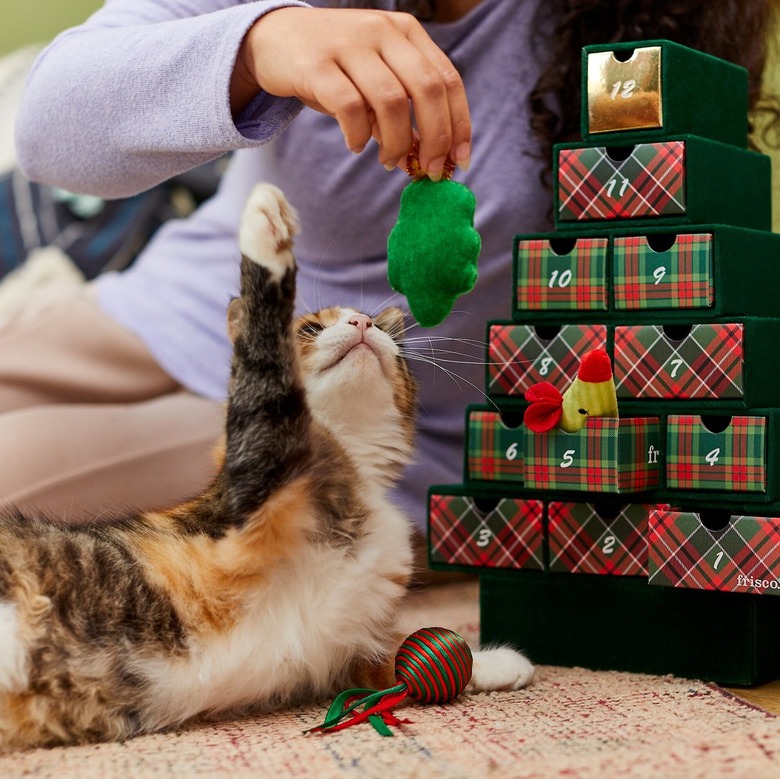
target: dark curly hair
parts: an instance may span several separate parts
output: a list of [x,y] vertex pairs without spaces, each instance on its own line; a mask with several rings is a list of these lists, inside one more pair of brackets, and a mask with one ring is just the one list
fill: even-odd
[[[753,127],[761,126],[760,139],[765,146],[780,146],[780,101],[763,89],[763,76],[771,42],[774,38],[780,0],[556,0],[553,4],[546,0],[540,4],[540,13],[548,14],[557,8],[552,37],[553,49],[546,58],[549,63],[530,94],[531,128],[540,140],[540,152],[544,159],[551,160],[553,143],[579,138],[581,75],[581,48],[590,44],[657,39],[668,39],[742,65],[749,72],[749,104]],[[407,11],[423,21],[435,18],[437,0],[398,0],[397,9]],[[377,7],[382,4],[368,0],[337,0],[337,5],[355,7]],[[752,143],[755,149],[756,140],[753,132]],[[539,39],[539,46],[547,44]],[[560,106],[560,113],[553,107]]]
[[[583,45],[654,39],[667,39],[736,63],[748,69],[749,105],[753,127],[760,124],[762,141],[769,146],[778,134],[780,107],[776,98],[763,90],[763,75],[777,19],[778,0],[563,0],[553,38],[554,44],[550,64],[542,74],[531,94],[532,128],[542,141],[542,153],[550,156],[555,142],[570,140],[579,136],[580,76],[580,53]],[[550,106],[552,102],[564,107],[559,116]],[[550,101],[549,96],[556,96],[558,100]]]

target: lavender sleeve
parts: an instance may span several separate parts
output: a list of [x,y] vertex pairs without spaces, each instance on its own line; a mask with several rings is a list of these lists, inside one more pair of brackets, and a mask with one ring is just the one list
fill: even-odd
[[106,5],[82,25],[60,35],[43,51],[32,70],[16,125],[17,155],[21,169],[31,180],[110,198],[130,196],[229,151],[261,145],[281,133],[302,107],[298,100],[277,98],[261,93],[234,122],[229,105],[229,84],[238,48],[247,30],[264,14],[279,7],[308,5],[297,0],[262,0],[242,3],[218,0],[107,0]]

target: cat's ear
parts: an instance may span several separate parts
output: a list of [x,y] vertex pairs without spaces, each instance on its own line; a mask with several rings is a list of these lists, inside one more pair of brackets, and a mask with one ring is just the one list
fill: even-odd
[[241,328],[241,323],[243,308],[240,298],[233,298],[229,304],[227,312],[227,328],[230,341],[233,345]]
[[393,338],[394,341],[399,344],[403,342],[403,337],[405,330],[405,314],[403,310],[397,307],[387,307],[372,319],[374,324]]

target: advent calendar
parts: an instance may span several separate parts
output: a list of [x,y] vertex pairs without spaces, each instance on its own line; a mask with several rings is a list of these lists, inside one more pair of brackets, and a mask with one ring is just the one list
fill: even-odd
[[[746,70],[667,40],[585,47],[583,54],[582,141],[554,147],[554,232],[515,236],[511,321],[487,322],[486,404],[467,408],[463,484],[431,487],[429,498],[429,557],[432,568],[479,572],[482,642],[511,642],[537,663],[693,676],[728,684],[754,684],[780,676],[780,236],[771,232],[770,159],[748,149]],[[620,417],[594,417],[578,432],[535,433],[523,427],[526,389],[544,380],[564,392],[575,378],[583,355],[598,347],[611,357]]]

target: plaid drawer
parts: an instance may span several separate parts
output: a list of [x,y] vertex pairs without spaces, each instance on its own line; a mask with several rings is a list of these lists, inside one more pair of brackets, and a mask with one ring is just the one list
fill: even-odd
[[551,501],[548,506],[548,527],[550,551],[550,570],[562,572],[637,576],[647,574],[647,546],[646,535],[649,512],[655,508],[654,504],[613,505]]
[[660,510],[650,515],[648,538],[649,550],[649,583],[655,585],[736,592],[780,595],[780,518],[745,516],[731,516],[724,528],[717,530],[707,529],[698,514]]
[[488,367],[487,388],[490,395],[523,397],[529,387],[541,381],[552,383],[562,392],[569,386],[576,376],[582,357],[594,348],[606,348],[607,333],[605,325],[565,325],[555,328],[556,334],[550,337],[542,337],[534,326],[494,323],[489,328]]
[[540,500],[498,499],[491,508],[482,510],[479,501],[470,496],[430,494],[429,506],[430,559],[434,563],[484,567],[543,570],[544,506]]
[[613,243],[613,291],[616,310],[639,310],[659,308],[678,309],[709,308],[713,306],[713,235],[708,233],[672,234],[673,243],[668,245],[670,236],[663,235],[615,237]]
[[724,431],[712,432],[704,424],[701,416],[687,415],[670,415],[667,424],[667,452],[666,475],[667,487],[674,489],[707,490],[737,492],[765,492],[767,488],[766,418],[755,416],[733,416]]
[[523,478],[523,435],[524,427],[521,423],[517,428],[511,428],[505,425],[498,412],[493,411],[470,409],[468,413],[467,432],[467,478],[488,481],[509,481],[522,484]]
[[653,489],[658,486],[660,446],[659,419],[655,417],[621,418],[596,417],[587,420],[586,425],[578,433],[567,433],[557,429],[540,435],[526,429],[524,435],[524,461],[523,468],[526,487],[537,489],[556,489],[616,493],[627,493]]
[[694,399],[741,398],[743,394],[744,346],[744,329],[742,324],[698,324],[692,326],[689,333],[682,339],[673,339],[659,325],[631,326],[619,326],[615,328],[614,373],[618,397],[679,399]]
[[519,237],[515,243],[514,255],[516,286],[515,309],[520,311],[571,310],[607,310],[606,263],[608,238],[585,238],[573,239],[573,246],[569,243],[564,244],[563,240]]
[[668,141],[667,142],[635,144],[626,159],[614,159],[610,147],[559,148],[557,183],[558,218],[561,222],[637,218],[682,215],[686,214],[686,194],[685,141]]

